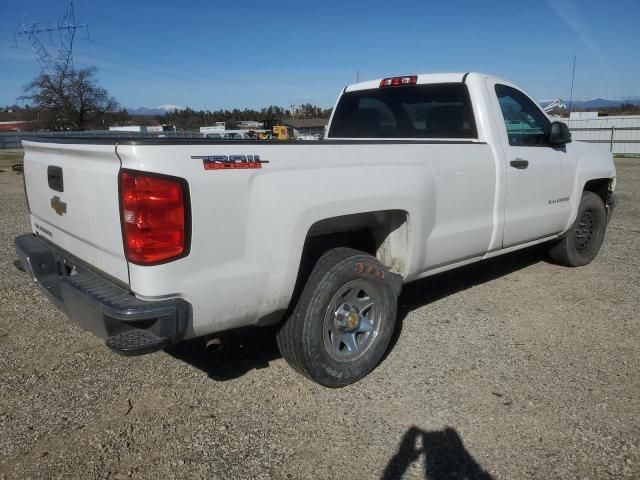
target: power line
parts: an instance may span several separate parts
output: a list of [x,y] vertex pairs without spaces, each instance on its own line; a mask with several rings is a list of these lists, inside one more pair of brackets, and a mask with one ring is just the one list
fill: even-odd
[[[198,93],[209,93],[209,91],[201,88],[192,87],[190,86],[178,85],[157,79],[155,73],[144,69],[139,69],[151,73],[152,77],[143,76],[139,75],[135,75],[130,72],[125,72],[113,68],[105,67],[100,67],[100,71],[105,71],[127,78],[131,78],[147,82],[155,83],[175,88],[177,87],[181,89]],[[76,62],[77,65],[88,67],[95,66],[92,64],[80,62]]]
[[[66,70],[73,67],[73,43],[76,29],[87,27],[76,23],[73,6],[70,2],[62,22],[31,23],[24,11],[21,29],[15,33],[15,44],[18,49],[17,35],[26,35],[31,42],[33,50],[43,71],[50,75],[58,69]],[[224,90],[225,94],[253,101],[265,102],[263,98],[250,94],[247,89],[282,101],[285,97],[276,94],[271,90],[254,86],[244,85],[235,81],[207,74],[200,71],[190,69],[175,65],[165,61],[92,39],[86,37],[86,41],[96,45],[161,65],[165,67],[194,75],[214,84],[205,83],[201,80],[194,80],[150,69],[86,52],[78,52],[84,55],[116,64],[122,67],[148,73],[155,77],[146,80],[174,87],[177,86],[154,78],[158,76],[181,82],[178,88],[210,94],[211,90],[203,88],[213,88],[217,90]],[[54,59],[39,40],[37,34],[45,33],[60,32],[61,36],[57,57]],[[114,73],[123,74],[112,69],[103,68]],[[197,88],[185,86],[184,83],[195,85]]]
[[[114,74],[123,76],[129,78],[135,78],[143,81],[156,83],[172,87],[179,87],[184,90],[188,90],[200,93],[208,93],[207,90],[180,85],[173,84],[159,80],[155,78],[157,74],[145,69],[131,65],[123,64],[120,62],[90,54],[83,52],[78,52],[85,55],[107,61],[134,68],[151,73],[154,76],[150,78],[149,77],[137,76],[133,75],[129,72],[124,72],[106,67],[100,67],[100,70],[104,70]],[[96,65],[80,62],[76,62],[77,65],[88,67],[92,67]],[[30,51],[17,45],[10,48],[12,48],[26,52]]]
[[91,39],[84,39],[84,40],[101,46],[113,50],[150,61],[172,69],[190,73],[205,78],[218,82],[226,83],[238,87],[258,91],[272,95],[273,92],[259,87],[244,85],[235,81],[202,73],[202,72],[171,64],[167,62],[149,56],[136,53],[129,50],[114,46]]
[[[210,91],[200,88],[167,82],[158,79],[157,76],[160,75],[183,82],[187,80],[167,74],[158,73],[141,67],[128,64],[119,61],[80,51],[78,53],[94,58],[110,62],[119,65],[149,73],[152,77],[135,75],[130,72],[125,72],[112,68],[101,66],[99,70],[104,71],[127,78],[133,78],[139,80],[158,84],[190,91],[198,93],[210,93]],[[80,62],[75,62],[78,66],[91,67],[96,65],[88,63]],[[30,50],[18,46],[14,46],[15,49],[27,52]],[[246,97],[255,100],[258,97]]]
[[[204,84],[200,82],[195,82],[192,80],[174,75],[142,67],[139,65],[134,65],[118,60],[113,59],[90,53],[77,50],[77,52],[87,56],[108,62],[115,63],[124,67],[149,73],[156,76],[160,76],[181,82],[189,83],[198,87],[214,86],[211,84]],[[223,85],[215,85],[215,88],[226,90],[228,94],[238,97],[256,101],[261,101],[262,99],[249,95],[247,93],[240,90],[235,90]],[[210,90],[200,90],[204,93],[211,93]]]
[[[145,72],[155,76],[162,76],[170,79],[193,84],[199,87],[206,87],[207,86],[195,82],[191,80],[165,73],[155,71],[136,65],[129,64],[121,61],[108,58],[82,51],[78,51],[78,53],[94,58],[116,64],[125,67]],[[242,92],[236,92],[230,89],[227,93],[240,97],[252,100],[260,100],[257,98]],[[210,93],[210,90],[206,90],[199,88],[198,91],[205,93]],[[181,88],[187,88],[182,85],[169,85],[172,86],[177,86]],[[224,87],[216,86],[216,88],[228,89],[228,87]],[[192,87],[191,90],[195,90]]]
[[[157,83],[168,86],[177,87],[188,90],[195,91],[202,93],[209,93],[209,91],[201,88],[186,87],[182,84],[174,84],[162,81],[155,78],[159,75],[166,76],[173,79],[176,79],[182,82],[187,80],[177,77],[160,73],[145,69],[141,67],[124,63],[119,61],[80,51],[77,52],[83,55],[113,63],[122,66],[135,69],[149,73],[154,76],[150,77],[133,76],[130,72],[125,73],[121,71],[102,66],[101,65],[100,70],[104,70],[113,73],[127,77],[128,76],[142,80]],[[75,62],[79,65],[86,67],[96,67],[93,64],[81,62]],[[27,52],[30,50],[16,45],[10,48]]]
[[[206,85],[192,80],[161,72],[149,69],[110,58],[83,51],[76,50],[76,52],[85,56],[112,63],[125,68],[137,70],[142,72],[149,73],[153,77],[134,77],[136,78],[184,90],[189,90],[195,92],[208,94],[212,93],[210,89],[205,89]],[[227,94],[254,101],[261,101],[262,99],[243,92],[235,91],[225,86],[216,85],[214,88],[227,90]],[[100,69],[113,73],[125,76],[130,75],[110,68],[101,66]],[[171,83],[160,81],[155,77],[160,76],[181,82],[180,84]],[[86,63],[78,63],[78,64],[89,67],[93,65]],[[195,88],[183,85],[185,83],[195,85]],[[29,50],[16,46],[14,48],[25,51]]]
[[[101,67],[101,70],[107,71],[114,74],[122,76],[127,78],[131,78],[143,81],[148,82],[156,83],[172,87],[176,87],[176,85],[153,78],[143,77],[145,76],[134,75],[129,72],[124,72],[106,67]],[[207,91],[191,87],[186,87],[182,86],[183,89],[200,93],[205,92]],[[76,62],[77,64],[82,66],[89,67],[93,66],[93,65],[81,62]]]

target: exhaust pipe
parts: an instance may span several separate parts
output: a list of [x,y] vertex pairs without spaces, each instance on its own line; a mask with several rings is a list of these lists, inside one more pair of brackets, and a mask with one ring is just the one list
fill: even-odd
[[208,352],[216,352],[220,351],[223,347],[222,340],[218,337],[213,337],[215,338],[211,338],[206,342],[205,346],[205,350]]

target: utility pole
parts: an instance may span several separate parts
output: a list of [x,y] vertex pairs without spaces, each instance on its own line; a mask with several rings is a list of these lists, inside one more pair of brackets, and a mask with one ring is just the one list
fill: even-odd
[[359,70],[356,70],[356,83],[359,83],[360,81],[360,74]]
[[571,87],[570,91],[569,110],[569,116],[570,118],[572,107],[572,100],[574,84],[575,70],[576,60],[576,56],[574,53],[573,66],[572,72]]

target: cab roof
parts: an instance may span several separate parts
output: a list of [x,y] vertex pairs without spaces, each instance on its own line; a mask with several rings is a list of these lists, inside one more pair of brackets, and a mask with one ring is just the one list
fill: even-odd
[[[465,76],[472,75],[476,76],[489,77],[489,75],[473,72],[467,73],[425,73],[417,74],[417,80],[416,84],[447,83],[461,83]],[[349,85],[345,87],[344,92],[348,92],[371,89],[376,89],[380,87],[380,83],[384,78],[374,79]]]

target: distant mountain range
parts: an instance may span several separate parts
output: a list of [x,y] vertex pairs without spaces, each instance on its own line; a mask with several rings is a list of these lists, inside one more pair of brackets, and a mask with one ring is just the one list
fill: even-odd
[[[608,107],[615,107],[625,103],[627,104],[640,105],[640,96],[630,96],[626,97],[611,97],[588,99],[574,99],[572,103],[572,108],[589,109],[594,109]],[[544,108],[555,100],[539,100],[538,103]],[[565,104],[568,106],[569,102],[567,99],[563,99]]]
[[142,107],[127,109],[128,113],[132,115],[145,115],[150,116],[163,115],[168,112],[172,112],[178,110],[184,110],[184,107],[178,106],[179,105],[166,104],[154,108]]
[[[640,96],[628,96],[624,97],[609,97],[589,99],[574,99],[572,103],[572,108],[587,109],[594,109],[608,107],[615,107],[625,103],[636,105],[640,105]],[[153,108],[143,107],[128,109],[128,113],[132,115],[143,115],[152,116],[163,115],[168,112],[172,112],[178,110],[183,110],[186,108],[177,105],[167,104]],[[538,100],[538,102],[543,108],[556,100],[544,99],[546,100]],[[568,108],[569,103],[567,99],[563,99]]]

